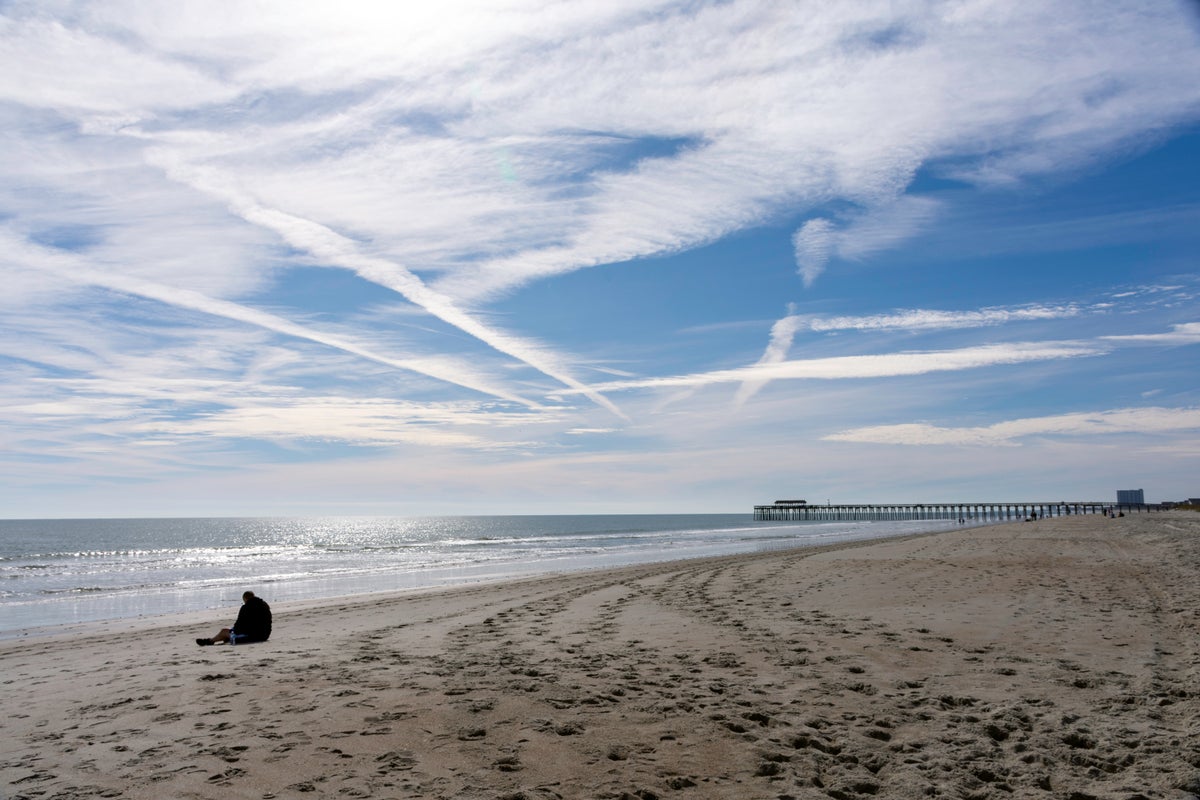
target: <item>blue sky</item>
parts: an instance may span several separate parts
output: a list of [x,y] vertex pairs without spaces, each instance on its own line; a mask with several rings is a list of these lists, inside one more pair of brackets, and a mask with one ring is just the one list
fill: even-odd
[[0,297],[0,517],[292,514],[735,512],[781,497],[840,502],[1113,499],[1118,488],[1144,488],[1150,501],[1200,495],[1200,18],[1193,3],[449,2],[427,11],[404,4],[0,2],[0,268],[6,290]]

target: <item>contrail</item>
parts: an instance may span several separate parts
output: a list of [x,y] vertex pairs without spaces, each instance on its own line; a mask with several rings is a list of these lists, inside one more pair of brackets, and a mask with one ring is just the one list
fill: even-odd
[[827,380],[910,376],[932,372],[955,371],[997,365],[1009,365],[1034,361],[1094,356],[1108,353],[1112,348],[1084,342],[1019,342],[999,345],[985,345],[951,350],[831,357],[818,359],[763,362],[744,367],[683,375],[601,383],[598,388],[605,391],[620,391],[645,388],[666,388],[791,379],[823,379]]
[[187,185],[225,200],[236,214],[250,222],[273,231],[291,245],[304,250],[324,261],[350,270],[364,279],[393,290],[432,315],[468,334],[498,351],[519,360],[569,387],[576,394],[581,394],[622,419],[629,419],[616,405],[594,389],[572,377],[552,356],[537,345],[485,325],[458,307],[452,299],[430,288],[416,275],[407,269],[388,260],[362,254],[355,242],[322,224],[276,209],[268,208],[248,198],[210,168],[185,164],[173,154],[157,149],[148,154],[174,178]]
[[449,363],[441,363],[436,359],[399,359],[384,355],[340,337],[312,330],[273,314],[228,301],[211,297],[195,291],[173,287],[142,279],[109,273],[88,267],[77,257],[60,252],[32,246],[0,234],[9,253],[24,252],[36,257],[37,264],[75,283],[96,286],[120,293],[155,300],[166,304],[245,323],[286,335],[324,345],[388,366],[417,373],[536,409],[544,406],[456,369]]

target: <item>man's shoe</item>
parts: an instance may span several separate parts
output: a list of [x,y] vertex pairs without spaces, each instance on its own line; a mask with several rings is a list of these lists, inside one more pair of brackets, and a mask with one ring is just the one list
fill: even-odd
[[214,644],[213,640],[210,638],[197,638],[196,641],[197,645],[202,646],[210,646]]

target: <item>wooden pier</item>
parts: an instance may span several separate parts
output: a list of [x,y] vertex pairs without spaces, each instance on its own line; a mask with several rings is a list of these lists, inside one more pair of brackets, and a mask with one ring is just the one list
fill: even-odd
[[1161,506],[1154,504],[1125,504],[1099,501],[1075,502],[924,503],[920,504],[809,504],[802,501],[777,501],[770,505],[755,505],[754,519],[760,521],[864,521],[909,520],[994,521],[1088,514],[1118,514],[1145,513],[1162,510]]

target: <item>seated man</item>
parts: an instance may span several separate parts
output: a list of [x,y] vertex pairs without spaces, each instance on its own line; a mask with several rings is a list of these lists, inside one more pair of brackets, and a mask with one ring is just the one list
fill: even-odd
[[233,627],[221,629],[213,638],[196,638],[196,643],[201,646],[207,646],[225,642],[231,645],[267,641],[270,637],[272,625],[272,617],[269,605],[250,590],[243,593],[243,604]]

